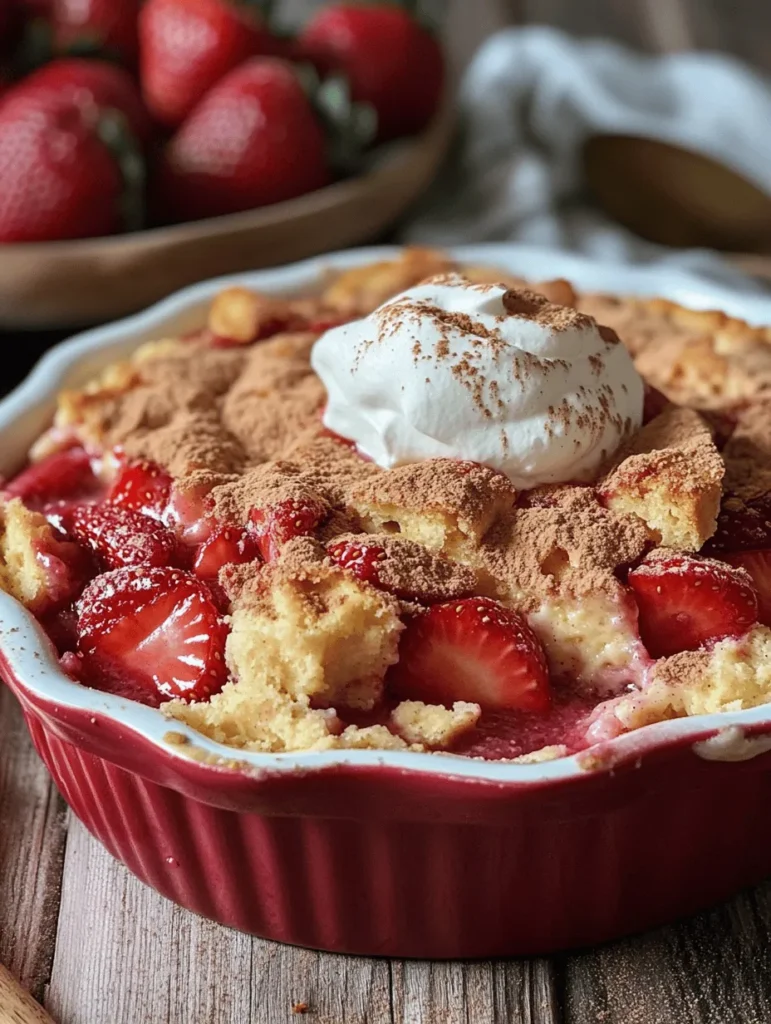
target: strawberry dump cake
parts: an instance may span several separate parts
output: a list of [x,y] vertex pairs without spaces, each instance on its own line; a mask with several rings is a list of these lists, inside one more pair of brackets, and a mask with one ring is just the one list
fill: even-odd
[[57,648],[63,670],[79,683],[161,708],[164,714],[232,747],[267,752],[353,748],[437,751],[495,759],[540,760],[564,756],[647,724],[680,716],[744,709],[771,699],[771,333],[717,313],[696,313],[663,301],[576,293],[566,281],[527,283],[487,268],[459,267],[437,252],[409,249],[399,259],[342,272],[315,295],[284,299],[231,287],[215,299],[204,327],[189,336],[151,341],[80,390],[61,393],[54,423],[32,448],[29,465],[0,491],[0,585],[34,613]]

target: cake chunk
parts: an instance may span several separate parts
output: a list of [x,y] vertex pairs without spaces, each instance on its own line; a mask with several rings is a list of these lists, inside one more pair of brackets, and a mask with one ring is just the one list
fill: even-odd
[[234,603],[226,652],[228,664],[238,682],[238,689],[260,691],[276,689],[296,699],[313,701],[316,706],[341,706],[371,709],[381,697],[385,670],[397,660],[398,637],[402,629],[396,600],[324,561],[310,562],[313,542],[301,539],[287,545],[287,553],[258,577],[253,588],[246,588]]
[[450,709],[439,705],[432,705],[419,701],[403,701],[392,711],[391,722],[398,734],[408,742],[431,748],[449,748],[455,740],[475,726],[481,714],[481,709],[478,704],[461,701],[455,702]]
[[696,411],[673,407],[666,410],[639,431],[616,459],[614,466],[599,483],[598,489],[607,507],[616,511],[633,513],[645,522],[655,544],[687,551],[697,551],[715,531],[720,502],[724,463],[715,445],[708,425]]
[[425,278],[452,270],[454,265],[452,260],[439,251],[420,247],[407,247],[398,258],[352,268],[338,275],[321,296],[323,304],[351,316],[361,316],[369,313],[393,296],[417,284]]
[[651,662],[640,637],[634,604],[623,586],[608,573],[602,590],[589,588],[586,593],[555,596],[546,600],[528,616],[528,621],[544,647],[551,672],[555,678],[574,681],[582,689],[608,695],[620,692],[630,685],[640,685]]
[[482,465],[447,459],[435,459],[399,467],[384,473],[354,489],[349,500],[369,532],[400,534],[406,538],[452,557],[473,551],[496,520],[511,510],[516,499],[516,491],[504,475]]
[[29,510],[17,497],[7,502],[0,502],[0,587],[32,611],[41,612],[51,605],[67,598],[73,588],[74,578],[68,557],[75,546],[56,539],[53,529],[41,513]]
[[771,628],[757,624],[742,637],[722,639],[709,650],[687,651],[657,661],[652,670],[649,683],[642,692],[624,697],[613,708],[615,716],[627,730],[656,722],[678,717],[744,710],[769,702],[771,698]]

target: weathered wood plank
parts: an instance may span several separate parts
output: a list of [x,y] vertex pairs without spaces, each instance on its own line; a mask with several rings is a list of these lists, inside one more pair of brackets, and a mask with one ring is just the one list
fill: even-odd
[[530,961],[456,963],[395,961],[392,966],[394,1024],[516,1024],[560,1024],[562,1018],[558,1001],[555,967],[549,961],[538,959]]
[[49,977],[53,959],[60,884],[66,836],[65,806],[33,748],[16,701],[4,685],[0,685],[0,960],[37,999],[41,998]]
[[[253,939],[252,956],[252,1020],[261,1024],[279,1024],[306,1019],[314,1024],[392,1024],[389,961],[331,955]],[[307,1019],[296,1012],[304,1008],[308,1015]]]
[[709,912],[670,927],[568,958],[566,966],[566,1024],[697,1024],[767,1024],[771,1016],[771,882]]
[[62,883],[62,902],[55,958],[46,1005],[53,1017],[62,1024],[183,1024],[242,1024],[250,1019],[250,940],[179,909],[139,882],[73,820],[71,824]]
[[314,1024],[391,1024],[388,962],[327,955],[257,940],[219,926],[180,909],[136,880],[73,820],[62,882],[62,904],[55,960],[46,1004],[55,1019],[63,1024],[217,1024],[282,1024],[304,1018],[292,1010],[305,1004]]

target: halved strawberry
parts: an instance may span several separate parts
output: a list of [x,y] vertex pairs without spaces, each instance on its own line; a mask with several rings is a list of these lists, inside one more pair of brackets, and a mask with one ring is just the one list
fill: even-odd
[[724,555],[725,561],[734,566],[740,567],[747,571],[752,579],[758,594],[758,621],[771,627],[771,545],[768,549],[749,551],[742,551]]
[[333,562],[350,571],[359,579],[377,587],[382,586],[378,570],[378,563],[382,562],[387,556],[385,549],[381,545],[348,541],[340,541],[329,544],[327,551]]
[[106,505],[99,506],[81,506],[62,517],[64,527],[69,535],[96,554],[103,564],[112,569],[135,565],[171,566],[177,563],[177,541],[175,535],[158,521],[131,509],[115,505]]
[[435,605],[412,618],[407,625],[400,642],[399,661],[390,671],[389,684],[393,692],[400,697],[448,705],[460,700],[472,701],[489,710],[504,709],[545,712],[550,706],[549,676],[545,655],[537,638],[521,615],[488,598],[469,598]]
[[125,466],[119,473],[110,490],[108,500],[112,503],[157,519],[161,519],[169,504],[172,481],[171,476],[153,462],[143,460]]
[[221,568],[228,564],[242,564],[254,561],[260,558],[257,541],[248,531],[242,528],[223,526],[217,526],[209,538],[198,548],[193,565],[193,573],[202,580],[216,581]]
[[310,535],[325,517],[327,510],[319,500],[305,499],[289,499],[260,508],[251,509],[250,518],[261,555],[266,562],[270,562],[277,557],[282,546],[290,540],[300,536]]
[[87,587],[78,604],[78,646],[84,662],[85,675],[92,685],[154,706],[176,697],[189,701],[206,699],[221,689],[227,679],[224,652],[227,629],[205,584],[184,571],[168,568],[142,566],[114,570],[99,577]]
[[639,610],[639,623],[641,638],[652,657],[662,657],[699,648],[707,642],[744,634],[758,619],[758,596],[749,573],[717,561],[675,554],[670,557],[646,559],[640,566],[629,573],[628,583],[634,593]]
[[209,488],[205,486],[188,487],[182,490],[177,483],[171,487],[168,506],[163,518],[164,523],[174,530],[180,540],[186,545],[195,547],[207,541],[212,534],[215,522],[211,514],[212,502],[209,493]]
[[90,455],[81,447],[74,447],[52,454],[26,468],[3,488],[6,496],[19,498],[30,507],[41,508],[60,499],[71,498],[77,495],[83,497],[95,494],[102,486],[93,472]]

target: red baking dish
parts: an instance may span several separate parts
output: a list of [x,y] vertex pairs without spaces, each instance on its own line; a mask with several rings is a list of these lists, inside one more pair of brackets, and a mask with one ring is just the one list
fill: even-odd
[[[275,755],[243,753],[210,741],[153,709],[83,687],[64,676],[41,629],[15,601],[0,593],[0,671],[22,705],[33,741],[66,800],[91,832],[141,879],[182,906],[232,927],[280,941],[349,953],[434,958],[536,954],[609,940],[695,911],[771,873],[771,707],[652,725],[574,756],[540,764],[509,764],[442,755],[357,750]],[[64,382],[83,377],[130,345],[193,320],[222,282],[198,286],[140,317],[85,336],[53,353],[20,390],[0,405],[0,470],[10,471],[47,420],[54,395]],[[533,277],[563,273],[585,287],[664,294],[690,305],[716,305],[771,323],[770,301],[740,298],[678,274],[604,267],[571,257],[509,247],[458,250],[458,258],[502,265]],[[319,274],[318,262],[283,271],[247,276],[240,281],[262,288],[303,288]],[[383,257],[381,249],[326,260],[343,266]]]

